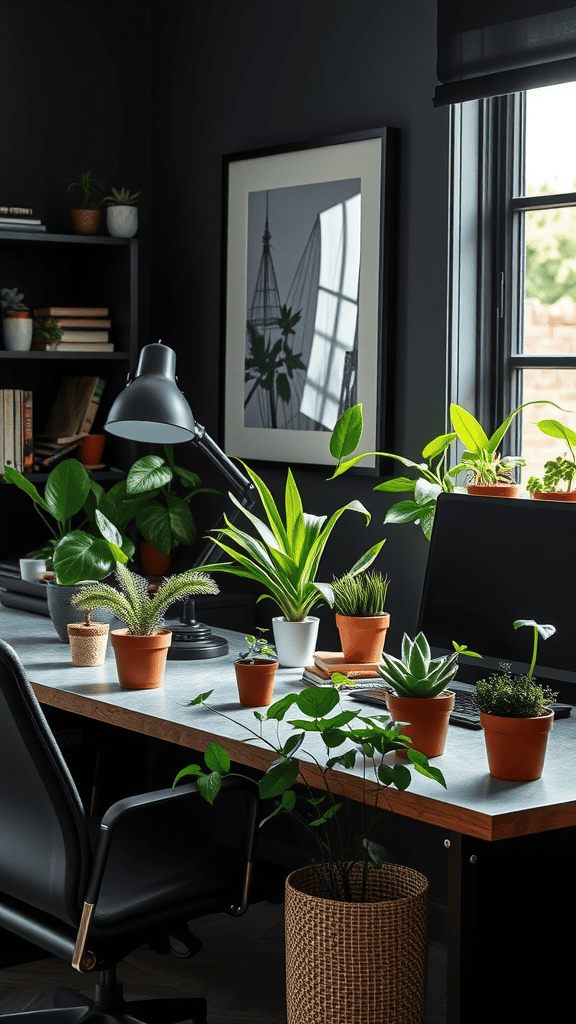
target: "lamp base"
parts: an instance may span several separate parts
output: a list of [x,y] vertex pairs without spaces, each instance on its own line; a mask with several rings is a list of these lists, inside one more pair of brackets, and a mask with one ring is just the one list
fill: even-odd
[[213,658],[225,656],[229,653],[228,641],[224,638],[213,635],[209,627],[201,623],[195,621],[185,624],[179,623],[172,630],[172,642],[168,650],[168,660],[196,660]]

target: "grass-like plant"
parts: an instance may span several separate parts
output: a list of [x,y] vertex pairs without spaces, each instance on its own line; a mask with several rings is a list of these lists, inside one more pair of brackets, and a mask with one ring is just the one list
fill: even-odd
[[[362,902],[366,899],[365,887],[355,896],[350,885],[350,873],[355,863],[381,865],[386,857],[385,850],[370,838],[381,813],[376,799],[381,788],[391,786],[404,791],[411,783],[411,768],[447,788],[443,775],[422,753],[412,748],[401,734],[401,726],[391,722],[389,714],[369,715],[342,705],[337,685],[325,689],[313,688],[285,695],[265,712],[255,711],[256,729],[239,722],[251,738],[264,745],[277,756],[258,781],[261,800],[274,800],[276,806],[262,823],[279,813],[287,813],[306,829],[319,850],[319,859],[313,863],[323,895],[329,899]],[[192,775],[196,778],[200,794],[211,804],[218,795],[224,778],[232,773],[230,758],[225,748],[214,742],[204,752],[204,766],[193,764],[181,769],[173,783]],[[376,786],[365,786],[360,824],[340,812],[342,807],[341,784],[331,770],[335,767],[351,771],[357,765],[362,768],[362,778]],[[307,741],[316,740],[305,756],[321,773],[320,790],[312,789],[302,777],[297,753]],[[190,705],[200,705],[229,721],[235,721],[215,706],[207,702],[214,691],[207,691],[190,700]],[[387,763],[383,755],[400,749],[406,750],[409,764]],[[296,718],[287,718],[288,713],[296,714]]]
[[69,180],[67,192],[73,189],[81,196],[80,208],[96,210],[100,207],[102,200],[97,197],[97,193],[105,191],[103,182],[98,179],[93,178],[91,170],[84,172],[79,172],[73,179]]
[[369,570],[355,575],[346,574],[338,578],[333,578],[332,587],[334,594],[334,610],[341,615],[362,617],[381,615],[384,610],[389,582],[387,575],[375,570]]
[[533,650],[529,671],[524,675],[512,677],[509,673],[493,674],[486,680],[480,680],[477,684],[473,697],[477,705],[482,712],[502,717],[537,717],[547,713],[548,705],[556,700],[558,694],[536,682],[533,676],[536,661],[539,636],[544,640],[555,634],[555,627],[548,624],[539,624],[532,620],[515,620],[514,629],[526,626],[533,628]]
[[460,654],[472,657],[481,656],[454,642],[455,653],[432,659],[429,643],[421,631],[413,641],[404,633],[400,659],[383,652],[382,657],[383,664],[377,667],[383,679],[394,689],[398,696],[433,698],[444,690],[455,677],[458,667],[458,659]]
[[[332,514],[330,518],[306,513],[292,471],[288,469],[285,491],[285,510],[283,516],[265,482],[243,462],[245,470],[256,487],[267,520],[260,519],[251,511],[243,507],[233,494],[229,494],[230,499],[256,532],[256,536],[244,531],[225,516],[226,527],[214,531],[214,541],[233,561],[206,564],[198,568],[208,572],[223,572],[254,580],[265,589],[257,600],[268,598],[276,603],[287,621],[300,621],[306,618],[314,606],[324,600],[332,607],[334,600],[331,584],[318,582],[317,577],[320,561],[333,528],[342,514],[347,510],[359,512],[370,522],[371,516],[367,509],[355,499]],[[367,551],[348,572],[353,575],[368,568],[377,556],[383,544],[383,539]]]
[[134,573],[121,563],[117,563],[115,573],[119,586],[119,590],[104,583],[87,584],[82,586],[80,592],[71,599],[75,605],[84,610],[102,608],[110,611],[126,625],[131,635],[141,636],[155,633],[159,627],[160,620],[170,605],[176,601],[200,594],[215,594],[219,592],[219,588],[213,580],[205,574],[192,570],[164,579],[154,594],[149,595],[150,581]]

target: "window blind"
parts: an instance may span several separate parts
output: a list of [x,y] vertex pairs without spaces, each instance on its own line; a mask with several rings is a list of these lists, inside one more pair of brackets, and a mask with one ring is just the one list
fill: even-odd
[[473,0],[438,0],[437,45],[437,74],[439,81],[434,98],[434,105],[438,106],[511,93],[576,80],[576,4],[567,4],[565,0]]

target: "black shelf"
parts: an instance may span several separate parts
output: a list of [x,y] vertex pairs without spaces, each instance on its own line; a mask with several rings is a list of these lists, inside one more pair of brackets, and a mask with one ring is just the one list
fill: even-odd
[[136,239],[126,238],[121,238],[103,235],[86,235],[64,234],[44,232],[0,230],[0,243],[8,240],[21,242],[25,244],[32,242],[38,242],[62,244],[71,244],[83,246],[100,245],[118,247],[116,246],[126,247],[135,243]]
[[0,350],[0,359],[11,359],[20,361],[25,360],[43,360],[47,361],[56,360],[99,360],[124,361],[130,359],[130,353],[125,351],[105,352],[98,351],[92,352],[81,352],[75,351],[58,352],[28,351],[24,352]]

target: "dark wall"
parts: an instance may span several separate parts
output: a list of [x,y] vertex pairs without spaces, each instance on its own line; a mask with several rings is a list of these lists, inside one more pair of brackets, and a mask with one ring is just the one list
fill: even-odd
[[[220,353],[221,160],[223,154],[388,125],[400,128],[401,157],[398,194],[397,311],[394,436],[388,449],[418,460],[424,443],[444,430],[446,335],[446,250],[448,182],[448,112],[434,110],[436,3],[430,0],[212,0],[152,0],[152,184],[155,201],[152,213],[151,333],[177,348],[180,379],[199,421],[218,439],[220,426],[223,365]],[[325,579],[346,570],[364,550],[384,534],[388,539],[377,564],[389,574],[390,646],[397,647],[404,629],[414,629],[427,545],[417,526],[381,527],[388,499],[372,492],[373,480],[350,474],[327,484],[327,474],[292,465],[309,512],[330,513],[356,496],[373,512],[373,524],[365,530],[358,516],[340,520],[323,566]],[[253,463],[277,496],[282,489],[286,473],[283,466]],[[331,614],[322,611],[321,646],[336,643]],[[263,624],[272,610],[260,604]],[[210,466],[198,471],[210,476]]]

